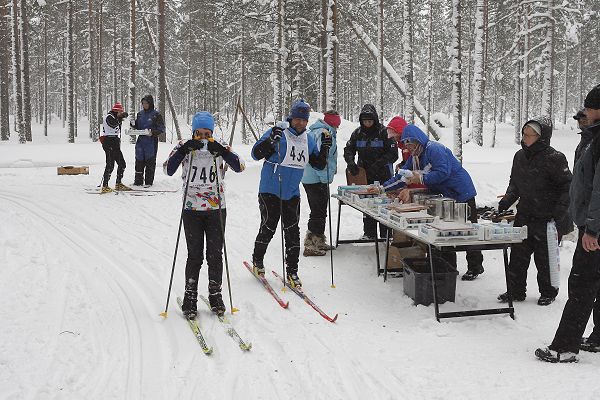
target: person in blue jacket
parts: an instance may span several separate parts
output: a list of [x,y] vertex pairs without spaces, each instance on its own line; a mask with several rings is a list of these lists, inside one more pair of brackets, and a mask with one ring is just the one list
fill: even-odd
[[[470,176],[453,154],[451,150],[438,142],[429,140],[426,134],[415,125],[409,125],[404,128],[401,141],[411,153],[402,169],[393,177],[384,183],[384,189],[388,191],[400,188],[410,184],[423,184],[431,191],[453,199],[459,202],[467,203],[470,210],[469,220],[477,223],[477,216],[475,199],[476,191]],[[468,271],[462,276],[462,280],[473,280],[484,271],[483,264],[483,257],[481,251],[468,251],[466,255],[468,267]],[[442,253],[444,257],[452,266],[456,267],[456,253]],[[409,198],[408,190],[402,190],[399,196],[403,202],[407,202]],[[406,170],[411,171],[413,176],[400,179],[406,175]]]
[[255,241],[253,256],[253,272],[257,275],[264,276],[264,256],[281,217],[285,240],[285,253],[286,277],[291,286],[300,288],[301,282],[298,276],[298,267],[300,243],[299,221],[300,209],[300,195],[299,186],[307,163],[320,170],[326,167],[327,155],[332,144],[332,137],[322,134],[320,151],[312,136],[306,133],[310,110],[310,105],[302,100],[293,103],[287,121],[290,126],[284,129],[281,122],[265,132],[261,138],[254,144],[251,154],[254,160],[265,160],[262,167],[258,198],[261,217],[261,225]]
[[305,167],[302,181],[307,197],[310,209],[310,214],[308,222],[308,228],[304,242],[304,256],[322,256],[326,254],[326,250],[331,250],[330,246],[326,244],[325,228],[327,215],[328,197],[329,196],[328,185],[332,182],[337,170],[337,157],[336,130],[342,121],[339,115],[336,111],[331,110],[324,113],[323,119],[320,119],[309,127],[309,135],[313,137],[319,147],[321,146],[321,136],[323,133],[332,137],[332,144],[327,159],[327,167],[320,171],[309,164]]
[[166,131],[163,117],[158,110],[154,109],[154,101],[152,96],[148,94],[141,99],[143,109],[138,112],[136,118],[130,121],[131,127],[138,130],[149,129],[151,133],[151,136],[142,135],[138,136],[135,148],[135,178],[133,184],[138,186],[142,185],[151,186],[153,183],[155,173],[157,152],[158,148],[158,136]]

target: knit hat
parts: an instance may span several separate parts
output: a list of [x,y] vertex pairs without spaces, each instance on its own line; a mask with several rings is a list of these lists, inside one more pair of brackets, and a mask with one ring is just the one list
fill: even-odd
[[292,104],[288,118],[290,120],[296,118],[304,119],[305,120],[309,120],[311,106],[302,99],[297,101]]
[[529,122],[523,127],[523,131],[526,127],[529,127],[534,130],[537,134],[541,136],[542,128],[540,124],[540,123],[533,121]]
[[119,102],[117,102],[112,106],[111,111],[122,112],[124,111],[122,104]]
[[340,126],[341,122],[341,118],[339,114],[335,111],[331,110],[325,112],[324,115],[323,121],[327,124],[332,127],[337,128]]
[[211,113],[204,111],[200,111],[195,114],[192,121],[192,134],[198,129],[202,128],[209,129],[212,133],[214,130],[214,119]]
[[584,102],[584,106],[585,108],[596,109],[600,109],[600,85],[597,85],[588,93],[586,97]]
[[388,138],[395,137],[396,137],[400,138],[404,129],[408,124],[403,118],[399,116],[396,116],[388,123],[387,128],[390,128],[395,131],[395,134],[391,134],[388,130]]

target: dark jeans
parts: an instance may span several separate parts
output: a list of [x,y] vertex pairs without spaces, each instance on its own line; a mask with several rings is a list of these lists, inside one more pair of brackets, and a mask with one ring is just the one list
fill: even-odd
[[[582,246],[582,238],[585,230],[582,226],[579,230],[577,246],[573,256],[572,267],[568,282],[568,299],[565,305],[561,319],[553,341],[549,347],[553,350],[561,352],[569,352],[578,353],[581,340],[591,313],[594,307],[600,288],[600,250],[586,252]],[[600,322],[595,320],[596,324]]]
[[[484,270],[483,265],[483,256],[481,251],[466,251],[466,257],[468,270],[478,273],[482,273]],[[456,270],[457,266],[457,257],[455,252],[440,252],[434,249],[433,250],[434,255],[442,258],[452,265]],[[469,212],[470,212],[468,220],[474,223],[476,223],[478,219],[477,216],[475,198],[471,198],[466,202],[469,207]]]
[[521,243],[511,245],[510,262],[508,268],[508,283],[511,288],[513,296],[518,295],[525,295],[527,282],[527,271],[529,267],[531,255],[533,254],[536,267],[538,272],[537,279],[539,291],[542,296],[555,297],[558,293],[558,288],[554,288],[550,282],[549,256],[548,252],[547,233],[547,223],[540,221],[525,223],[528,228],[528,237]]
[[[262,266],[267,247],[275,233],[280,217],[280,197],[269,193],[259,193],[258,198],[261,215],[261,223],[259,231],[255,241],[253,256],[253,260]],[[300,247],[299,214],[300,216],[300,197],[293,197],[292,199],[281,201],[282,213],[281,217],[285,241],[285,261],[287,265],[288,272],[296,272],[298,267]]]
[[110,176],[114,169],[115,161],[118,165],[116,182],[120,184],[126,167],[126,163],[120,148],[120,138],[116,136],[106,136],[103,140],[102,147],[105,153],[106,159],[106,164],[103,176],[103,186],[108,186]]
[[156,164],[156,158],[153,158],[145,160],[135,160],[135,174],[134,185],[140,185],[144,184],[148,185],[152,185],[154,179]]
[[[214,281],[221,285],[223,268],[222,257],[223,239],[219,217],[219,210],[197,211],[185,210],[183,213],[183,222],[188,252],[185,274],[187,283],[191,279],[198,283],[199,274],[204,258],[204,242],[206,237],[206,258],[208,266],[208,277],[210,281]],[[223,229],[225,229],[226,215],[226,209],[222,209],[222,219]]]
[[316,183],[314,184],[303,184],[306,192],[310,210],[308,225],[308,230],[313,233],[322,235],[325,231],[326,220],[327,216],[328,198],[328,191],[327,184],[323,183]]

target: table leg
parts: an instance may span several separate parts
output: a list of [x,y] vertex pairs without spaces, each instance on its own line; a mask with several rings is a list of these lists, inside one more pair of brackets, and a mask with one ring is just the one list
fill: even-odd
[[388,228],[387,231],[385,244],[386,244],[385,258],[384,271],[384,282],[388,281],[387,280],[388,260],[389,256],[390,236],[390,228]]
[[508,271],[509,260],[508,259],[508,251],[507,253],[508,246],[504,246],[503,249],[504,266],[505,272],[505,276],[507,288],[508,300],[508,305],[511,310],[510,315],[513,320],[515,319],[514,312],[512,294],[511,288],[509,284]]
[[376,259],[377,269],[377,276],[380,276],[381,272],[380,260],[379,253],[379,249],[378,245],[379,241],[378,239],[378,235],[376,232],[376,238],[374,242],[375,244]]
[[339,240],[340,224],[341,213],[342,203],[339,199],[338,202],[338,212],[337,219],[336,238],[336,243],[335,247],[337,248],[339,244]]
[[440,320],[439,315],[439,306],[437,298],[437,288],[435,271],[433,261],[433,255],[432,248],[431,244],[428,244],[428,252],[430,264],[430,267],[432,282],[433,297],[435,314],[436,319],[439,323]]

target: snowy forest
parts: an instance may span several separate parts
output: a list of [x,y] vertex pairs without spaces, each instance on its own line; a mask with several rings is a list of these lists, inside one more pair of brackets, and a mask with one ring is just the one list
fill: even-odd
[[515,124],[515,142],[520,142],[520,125],[532,115],[546,115],[563,124],[580,108],[587,89],[596,84],[600,63],[600,52],[590,50],[600,39],[600,0],[504,0],[500,1],[478,0],[312,0],[174,1],[79,0],[4,0],[0,13],[0,131],[2,141],[16,134],[22,144],[32,140],[32,120],[47,129],[48,124],[62,123],[67,141],[73,142],[82,124],[89,124],[89,137],[96,142],[103,115],[118,100],[133,114],[142,95],[150,93],[165,116],[168,136],[180,138],[194,112],[203,109],[215,114],[220,127],[226,129],[237,121],[237,109],[244,111],[242,141],[250,143],[251,133],[282,117],[294,99],[305,98],[316,112],[336,108],[345,119],[356,120],[362,103],[373,103],[386,121],[396,113],[421,124],[436,138],[437,112],[453,119],[454,154],[461,159],[462,144],[471,140],[481,146],[495,146],[495,135],[485,144],[482,133],[484,121],[493,132],[497,121]]

